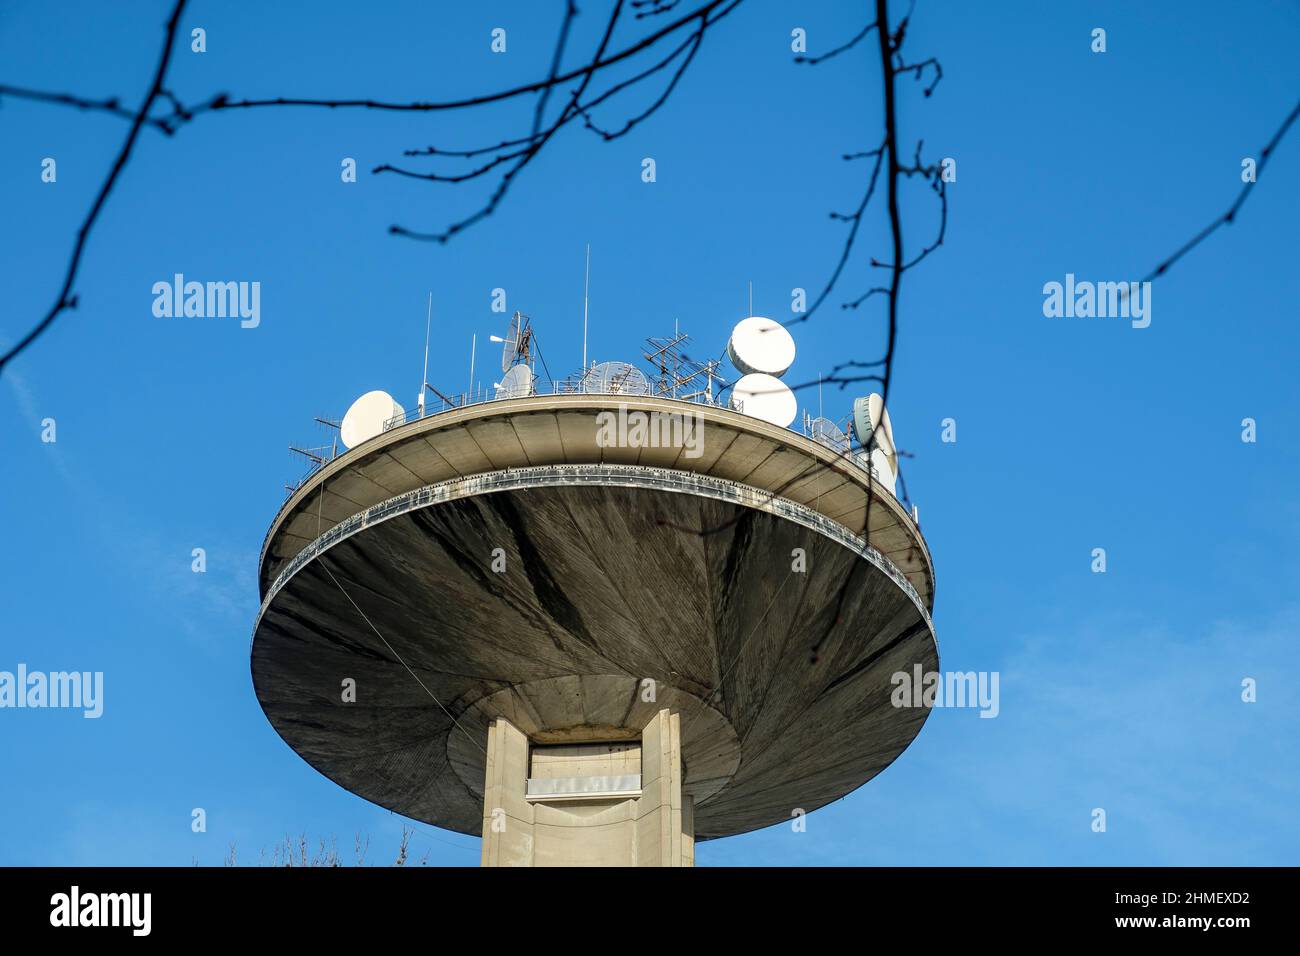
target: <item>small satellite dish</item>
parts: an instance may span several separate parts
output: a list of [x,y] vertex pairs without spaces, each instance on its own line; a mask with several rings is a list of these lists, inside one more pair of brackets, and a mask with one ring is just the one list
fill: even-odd
[[797,402],[793,391],[773,375],[762,373],[749,373],[738,380],[732,389],[732,401],[743,413],[763,420],[780,427],[788,427],[797,415]]
[[519,364],[511,367],[498,383],[494,383],[496,389],[495,398],[502,399],[525,397],[533,395],[534,376],[532,370],[526,365]]
[[811,420],[809,424],[809,434],[816,441],[840,454],[848,453],[850,446],[849,438],[841,428],[834,422],[824,417],[818,417]]
[[343,444],[350,449],[382,433],[387,422],[395,417],[404,415],[405,411],[393,398],[389,393],[381,390],[374,390],[361,395],[349,408],[342,421],[340,428],[340,437]]
[[598,394],[650,395],[651,391],[650,382],[641,370],[625,362],[611,361],[593,365],[582,376],[581,389],[584,393]]
[[734,366],[746,375],[760,373],[779,377],[785,373],[794,361],[796,349],[794,341],[790,334],[783,326],[771,319],[763,317],[752,316],[742,320],[734,328],[727,346],[727,354]]

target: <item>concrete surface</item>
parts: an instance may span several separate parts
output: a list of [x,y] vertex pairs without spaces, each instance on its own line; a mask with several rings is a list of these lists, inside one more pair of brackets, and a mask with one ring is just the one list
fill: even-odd
[[634,754],[636,771],[644,782],[635,794],[588,795],[578,800],[561,794],[534,801],[522,800],[525,771],[533,776],[559,770],[591,780],[590,774],[611,767],[611,747],[598,743],[567,745],[558,748],[534,747],[525,734],[501,717],[489,724],[484,788],[482,862],[484,866],[693,866],[694,840],[690,795],[683,796],[679,715],[664,707],[642,728],[640,743],[615,746],[613,765],[629,771]]
[[[729,409],[654,397],[599,395],[540,396],[487,402],[417,420],[384,433],[325,465],[285,502],[267,534],[261,561],[260,587],[263,595],[289,558],[334,525],[381,501],[426,485],[501,469],[553,464],[605,463],[660,467],[724,478],[759,488],[812,508],[859,535],[866,530],[868,490],[873,484],[865,469],[809,438]],[[929,608],[933,604],[934,572],[927,546],[909,514],[878,481],[872,494],[870,542],[904,572]],[[699,417],[702,440],[699,457],[691,457],[691,447],[600,447],[600,413],[619,412]]]
[[[708,839],[790,820],[795,809],[811,811],[858,787],[888,765],[915,736],[929,711],[892,708],[890,674],[939,665],[925,591],[918,594],[908,581],[930,584],[928,551],[897,503],[877,507],[884,535],[907,535],[918,562],[907,577],[825,515],[836,474],[827,468],[817,510],[723,481],[635,466],[577,478],[573,469],[537,468],[449,481],[357,515],[357,499],[386,496],[394,480],[363,495],[361,470],[384,473],[383,456],[415,463],[416,449],[366,443],[322,479],[333,529],[304,549],[282,530],[301,522],[312,489],[290,501],[272,530],[251,660],[255,691],[274,728],[313,766],[348,790],[405,815],[465,833],[484,833],[486,806],[494,801],[522,825],[548,827],[555,847],[574,836],[561,811],[627,830],[666,860],[693,857],[681,834]],[[643,792],[656,790],[659,808],[632,818],[620,801],[534,809],[524,797],[528,767],[517,746],[590,740],[641,740]],[[663,770],[664,750],[651,753],[643,729],[665,708],[679,720],[680,776]],[[808,463],[816,447],[762,453],[746,474],[789,472],[771,462],[787,454]],[[496,426],[524,436],[566,420],[549,409],[527,425],[498,420]],[[517,862],[537,849],[502,840],[495,863]],[[725,445],[753,439],[746,420]],[[795,548],[806,551],[806,572],[791,570]],[[342,701],[343,681],[356,681],[356,702]],[[331,478],[348,488],[346,509],[335,498]],[[851,474],[842,501],[864,489]],[[494,745],[505,755],[497,765],[487,759]],[[416,437],[429,450],[442,436]],[[644,700],[645,681],[653,681],[654,700]]]

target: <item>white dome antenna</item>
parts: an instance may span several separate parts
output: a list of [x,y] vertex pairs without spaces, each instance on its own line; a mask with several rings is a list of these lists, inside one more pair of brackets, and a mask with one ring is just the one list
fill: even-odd
[[797,401],[792,390],[773,375],[762,373],[749,373],[738,380],[732,390],[732,402],[743,414],[758,418],[780,427],[788,427],[795,419],[797,412]]
[[732,331],[727,348],[728,357],[736,368],[744,374],[764,374],[779,378],[788,370],[794,360],[796,352],[794,340],[784,327],[770,318],[750,316],[737,324]]
[[405,414],[403,407],[395,401],[389,393],[381,390],[374,390],[364,394],[354,401],[343,418],[340,428],[340,439],[349,450],[382,433],[388,421],[394,418]]
[[525,397],[532,395],[534,387],[534,376],[532,370],[526,365],[519,364],[512,367],[502,378],[500,382],[494,383],[496,399],[503,399]]
[[890,417],[881,394],[872,393],[867,396],[856,399],[853,408],[853,433],[869,460],[872,472],[894,493],[898,469],[897,452]]

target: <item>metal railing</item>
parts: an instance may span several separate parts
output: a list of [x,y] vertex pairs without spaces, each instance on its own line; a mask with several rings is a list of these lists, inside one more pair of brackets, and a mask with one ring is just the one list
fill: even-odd
[[[384,421],[382,434],[407,424],[451,412],[498,401],[552,395],[620,396],[631,399],[640,398],[651,398],[731,410],[743,414],[743,408],[724,401],[710,400],[703,393],[694,393],[687,397],[651,392],[599,391],[582,385],[573,379],[565,379],[550,383],[549,389],[533,388],[528,395],[498,396],[483,388],[477,393],[461,393],[453,398],[439,396],[436,402],[427,402]],[[802,434],[832,452],[846,464],[866,472],[877,481],[881,480],[876,468],[867,456],[855,454],[851,449],[836,448],[804,430],[800,432],[788,429],[796,434]],[[286,486],[286,498],[291,497],[318,471],[339,456],[334,453],[314,463],[296,482]]]
[[717,401],[709,401],[703,394],[693,393],[690,398],[667,394],[661,394],[654,390],[626,390],[616,389],[602,390],[583,383],[574,378],[552,381],[548,387],[532,387],[526,395],[498,395],[482,388],[478,393],[461,393],[452,399],[439,395],[436,404],[426,403],[387,420],[384,424],[384,432],[408,423],[447,412],[496,401],[551,395],[580,395],[621,396],[629,398],[659,398],[717,407],[729,408],[729,404]]
[[[532,387],[527,395],[513,395],[499,396],[492,391],[482,388],[473,393],[462,392],[455,396],[437,396],[435,401],[428,401],[384,421],[382,434],[407,424],[450,412],[498,401],[549,395],[578,395],[621,396],[629,398],[660,398],[719,408],[733,408],[730,403],[710,400],[702,393],[691,393],[688,397],[649,391],[599,390],[575,377],[550,382],[548,387]],[[318,471],[345,451],[322,456],[320,461],[314,462],[300,478],[286,486],[286,498],[291,497]]]
[[267,591],[258,617],[258,621],[280,589],[305,565],[339,541],[392,517],[432,505],[485,493],[549,486],[607,485],[690,492],[771,513],[814,530],[858,553],[890,578],[916,606],[933,635],[933,626],[927,606],[903,571],[862,535],[806,506],[767,491],[727,479],[664,468],[593,464],[589,465],[554,465],[514,468],[448,480],[409,491],[379,503],[336,524],[292,557],[283,567]]

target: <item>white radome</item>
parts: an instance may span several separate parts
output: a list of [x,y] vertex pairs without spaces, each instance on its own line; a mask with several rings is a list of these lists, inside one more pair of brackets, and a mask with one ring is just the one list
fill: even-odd
[[897,462],[893,460],[880,449],[876,448],[871,451],[870,460],[871,470],[878,481],[882,484],[897,498],[896,486],[897,478],[895,467]]
[[749,373],[738,380],[733,388],[732,399],[743,413],[782,427],[788,427],[795,419],[797,412],[797,401],[792,390],[773,375],[762,373]]
[[744,374],[761,373],[779,377],[787,371],[795,359],[796,350],[793,338],[783,326],[770,318],[751,316],[740,321],[734,328],[728,343],[727,353],[734,366]]
[[863,448],[872,447],[882,450],[891,461],[896,463],[897,456],[890,416],[884,405],[883,397],[876,392],[855,400],[853,411],[853,426],[855,435]]
[[404,415],[405,411],[388,392],[380,390],[373,390],[362,395],[351,405],[344,417],[340,429],[340,438],[345,447],[351,449],[383,432],[387,421],[397,416]]
[[650,382],[641,370],[627,363],[619,361],[608,361],[594,365],[583,374],[580,387],[584,393],[595,394],[612,394],[647,395],[651,394]]
[[495,383],[495,397],[499,399],[517,398],[530,396],[533,392],[534,375],[531,369],[526,365],[514,365],[502,378],[500,382]]
[[855,435],[864,450],[863,456],[869,463],[878,480],[897,497],[896,486],[898,467],[897,450],[892,429],[892,423],[882,397],[878,392],[855,400],[853,412],[853,427]]

